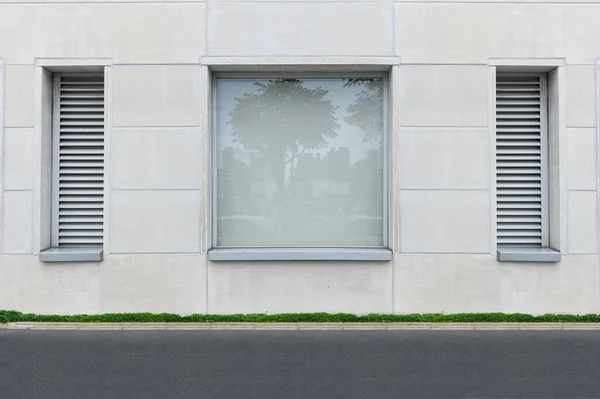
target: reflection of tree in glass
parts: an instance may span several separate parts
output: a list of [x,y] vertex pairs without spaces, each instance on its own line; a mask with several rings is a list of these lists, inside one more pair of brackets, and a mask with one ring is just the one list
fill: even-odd
[[240,143],[248,150],[260,151],[272,160],[277,172],[278,189],[283,188],[286,166],[290,164],[293,175],[294,161],[307,150],[320,148],[327,145],[327,138],[337,138],[336,130],[339,126],[334,115],[336,108],[331,101],[324,98],[329,91],[319,87],[312,89],[303,86],[303,81],[296,79],[278,79],[264,82],[255,82],[256,90],[235,98],[236,106],[229,114],[230,119],[227,123],[232,126],[232,135],[235,141]]
[[346,109],[349,115],[344,119],[350,124],[357,126],[363,131],[365,135],[363,139],[364,142],[378,142],[382,140],[383,126],[383,80],[380,78],[350,78],[344,85],[344,87],[353,87],[358,86],[362,88],[362,91],[356,95],[355,101],[349,105]]

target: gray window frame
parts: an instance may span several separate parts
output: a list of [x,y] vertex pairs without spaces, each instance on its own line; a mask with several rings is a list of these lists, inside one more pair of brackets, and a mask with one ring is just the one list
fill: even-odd
[[[495,72],[504,76],[536,76],[540,78],[540,92],[541,144],[540,150],[541,168],[541,204],[542,214],[541,220],[542,242],[540,247],[521,247],[515,248],[507,246],[502,246],[497,244],[498,235],[495,235],[497,250],[497,260],[503,262],[558,262],[562,259],[560,252],[550,248],[549,229],[550,218],[549,199],[549,150],[548,146],[549,136],[548,83],[548,73],[544,72],[514,72]],[[496,81],[494,81],[493,89],[494,101],[494,105],[496,102]],[[494,107],[494,126],[496,126],[496,107]],[[493,168],[498,168],[495,164]],[[494,212],[498,212],[497,207]]]
[[[389,97],[388,88],[389,80],[387,72],[374,72],[312,73],[308,72],[298,73],[283,73],[279,72],[269,73],[261,72],[253,73],[219,72],[212,75],[212,103],[211,152],[211,213],[211,222],[209,227],[211,232],[212,247],[209,251],[209,260],[361,260],[367,260],[386,261],[391,260],[391,252],[389,248],[389,167],[389,127],[388,118]],[[383,220],[382,224],[383,242],[380,246],[311,245],[259,246],[227,246],[217,245],[217,212],[218,208],[217,153],[217,142],[218,138],[217,125],[217,83],[219,79],[274,79],[276,78],[297,78],[301,79],[316,78],[381,78],[383,82],[383,163],[382,197],[383,201]]]
[[[549,247],[549,216],[548,197],[549,193],[548,186],[549,182],[548,173],[548,98],[547,73],[525,72],[521,73],[517,72],[499,72],[503,76],[521,76],[538,77],[540,80],[540,142],[541,186],[541,231],[542,235],[541,240],[541,248]],[[497,107],[494,110],[494,123],[496,123]],[[497,98],[496,87],[498,85],[494,84],[494,96]],[[497,161],[495,167],[497,170]]]
[[[52,96],[51,113],[52,117],[51,132],[51,189],[50,224],[50,248],[40,251],[39,258],[41,262],[99,262],[103,260],[104,244],[95,246],[85,247],[60,247],[58,242],[59,232],[59,165],[60,159],[59,155],[60,149],[60,79],[64,76],[73,76],[86,75],[90,72],[54,72],[51,77],[52,81]],[[105,102],[106,100],[106,77],[104,67],[99,71],[94,71],[94,73],[102,73],[105,79],[104,88]]]

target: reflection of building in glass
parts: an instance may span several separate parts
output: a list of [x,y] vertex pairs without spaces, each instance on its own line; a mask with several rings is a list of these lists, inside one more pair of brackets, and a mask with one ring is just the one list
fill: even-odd
[[233,156],[233,148],[229,147],[220,152],[220,159],[218,163],[221,167],[217,169],[218,189],[218,194],[219,198],[225,198],[233,194],[232,170],[233,171],[232,163],[234,159]]
[[348,179],[350,171],[350,149],[347,147],[331,148],[323,158],[320,153],[302,155],[298,160],[297,166],[295,172],[294,193],[306,197],[306,199],[319,197],[323,195],[347,195],[349,191],[349,186]]
[[[230,210],[232,214],[239,212],[239,206],[251,205],[250,208],[267,212],[273,206],[270,202],[285,198],[294,202],[330,202],[332,197],[338,209],[349,210],[367,202],[381,200],[383,192],[382,152],[377,150],[368,151],[360,160],[350,164],[351,152],[349,147],[328,148],[326,153],[315,152],[299,156],[284,183],[284,187],[278,187],[281,183],[282,167],[291,167],[291,162],[284,166],[272,157],[258,151],[245,151],[239,148],[227,147],[220,152],[219,168],[217,172],[218,182],[218,193],[222,207]],[[232,203],[224,207],[223,203]]]
[[306,154],[300,157],[297,164],[296,185],[313,185],[312,190],[304,190],[313,197],[317,197],[325,193],[329,195],[346,195],[350,194],[354,197],[381,197],[383,188],[383,179],[382,156],[381,152],[376,150],[368,152],[367,156],[353,164],[350,164],[350,147],[341,147],[339,148],[330,148],[324,158],[319,154]]
[[[251,154],[246,153],[237,148],[227,147],[220,152],[220,161],[221,167],[217,169],[217,175],[218,185],[217,183],[218,197],[222,203],[230,201],[238,204],[246,198],[250,190],[250,186],[248,166],[245,162],[239,159],[242,153],[245,159],[251,158]],[[236,210],[232,208],[231,212],[235,214]],[[227,204],[223,208],[230,208]],[[239,204],[234,207],[239,209]]]
[[312,154],[305,154],[299,157],[295,173],[297,180],[320,180],[318,181],[328,180],[347,181],[350,168],[350,149],[347,147],[330,148],[323,158],[320,153]]

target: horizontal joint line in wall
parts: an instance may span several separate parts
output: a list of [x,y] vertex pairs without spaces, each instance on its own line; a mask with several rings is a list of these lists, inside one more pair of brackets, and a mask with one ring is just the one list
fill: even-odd
[[449,125],[442,126],[438,126],[410,125],[399,125],[398,128],[424,129],[489,129],[489,126],[447,126]]
[[[66,0],[62,1],[58,0],[49,1],[40,0],[36,1],[0,1],[0,4],[65,4],[85,4],[106,3],[127,4],[150,3],[157,3],[161,4],[165,3],[165,0],[130,0],[126,1],[112,0],[99,0],[87,1],[83,0],[77,1],[70,1]],[[187,3],[206,3],[208,0],[177,0],[168,4]]]
[[490,66],[486,63],[441,63],[437,62],[423,63],[419,63],[401,62],[400,64],[401,68],[403,66],[476,66],[487,67]]
[[[395,3],[403,3],[426,4],[477,4],[481,3],[486,4],[505,4],[508,2],[501,0],[476,0],[472,1],[464,0],[446,0],[448,1],[440,0],[421,1],[409,0],[394,0]],[[556,1],[548,0],[511,0],[510,3],[513,4],[562,4],[566,2],[563,0],[554,0]],[[592,4],[596,3],[596,0],[582,0],[574,2],[570,2],[567,4]]]
[[578,126],[580,125],[567,125],[566,128],[569,129],[594,129],[596,128],[595,124],[594,126],[584,125]]
[[455,256],[474,255],[484,255],[495,256],[495,253],[485,252],[452,252],[454,253],[448,252],[415,252],[401,251],[396,255],[425,256],[436,255],[440,256],[457,255]]
[[[366,56],[358,55],[346,55],[326,56],[304,55],[283,56],[269,55],[271,56],[258,55],[209,55],[207,54],[201,57],[233,57],[241,59],[246,58],[259,58],[267,60],[281,58],[316,58],[320,59],[335,58],[360,58],[364,59],[373,58],[379,58],[398,57],[395,55],[370,55]],[[129,62],[125,63],[114,63],[110,66],[204,66],[199,62],[165,62],[161,63],[153,62]],[[400,62],[399,66],[490,66],[486,63],[462,63],[416,62]],[[5,67],[15,67],[36,66],[36,63],[0,63],[0,68]],[[600,67],[600,65],[593,63],[566,63],[565,66]],[[58,2],[55,4],[78,4],[76,3]],[[28,3],[16,2],[15,4],[30,4]],[[341,2],[344,0],[335,0],[331,2]],[[0,1],[0,4],[14,4],[12,3],[4,3]],[[31,2],[31,4],[38,4],[41,2]],[[476,2],[464,2],[469,4],[473,4]],[[315,2],[318,0],[309,0],[309,2]],[[114,3],[124,4],[116,1]],[[450,2],[440,2],[444,4]],[[68,58],[58,58],[62,60]],[[247,2],[247,0],[243,0],[242,2]],[[377,0],[368,0],[372,2]],[[522,3],[531,3],[526,1]],[[146,3],[142,1],[138,3]]]
[[447,192],[483,192],[487,193],[489,192],[489,188],[406,188],[400,187],[399,190],[402,191],[424,191]]
[[200,66],[202,65],[198,62],[184,62],[162,63],[158,63],[152,62],[148,63],[139,62],[135,63],[113,63],[112,66]]
[[32,192],[34,191],[33,187],[32,189],[10,189],[4,188],[2,191],[6,193],[7,192]]
[[[388,4],[390,0],[285,0],[285,3],[347,3],[383,3]],[[282,0],[252,0],[252,3],[280,3]],[[221,0],[220,3],[248,3],[248,0]],[[206,0],[209,2],[214,2],[211,0]]]
[[113,130],[126,129],[171,129],[192,128],[200,128],[203,126],[197,125],[186,125],[178,126],[174,125],[164,126],[134,126],[114,125],[110,128]]
[[[231,58],[242,59],[246,58],[251,59],[262,59],[266,61],[280,59],[291,60],[296,58],[311,59],[318,59],[322,60],[346,58],[355,58],[365,60],[372,58],[398,58],[398,56],[394,54],[376,55],[368,54],[370,55],[362,55],[358,54],[350,55],[300,55],[296,54],[290,55],[266,55],[262,54],[254,55],[242,55],[220,54],[210,54],[206,53],[202,58]],[[256,66],[267,65],[272,65],[285,67],[289,64],[256,64]],[[322,64],[315,64],[314,66],[328,65],[326,62]],[[347,65],[339,64],[340,68]],[[313,66],[313,64],[306,64],[306,66]],[[357,66],[364,66],[361,64],[354,64]],[[249,1],[245,0],[241,2],[247,3]],[[319,0],[312,0],[309,2],[315,2]],[[285,0],[286,4],[291,0]],[[341,0],[333,1],[334,2],[341,2]],[[347,66],[353,66],[352,64],[348,64]],[[231,66],[235,66],[235,64],[231,64]],[[239,66],[246,66],[244,64]],[[364,64],[367,66],[370,64]]]
[[589,192],[596,193],[598,192],[597,188],[595,189],[572,189],[568,188],[567,191],[570,192]]
[[[191,256],[202,256],[202,255],[206,256],[207,252],[150,252],[119,252],[111,251],[110,255],[139,255],[143,256],[147,255],[162,256],[174,255]],[[105,260],[106,262],[106,255]]]
[[138,192],[159,191],[171,191],[169,192],[178,191],[200,191],[203,189],[201,188],[140,188],[126,189],[120,188],[122,189],[111,189],[110,191],[114,193],[115,192]]
[[7,129],[31,129],[35,127],[33,126],[15,126],[5,125],[4,128]]

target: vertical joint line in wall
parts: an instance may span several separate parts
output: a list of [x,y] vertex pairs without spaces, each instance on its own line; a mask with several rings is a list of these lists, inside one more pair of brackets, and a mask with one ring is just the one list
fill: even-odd
[[399,187],[395,184],[400,174],[397,166],[398,158],[396,151],[399,151],[398,146],[400,141],[396,131],[398,127],[395,118],[395,105],[398,100],[395,96],[396,82],[399,78],[399,66],[392,66],[388,77],[387,116],[386,114],[388,124],[385,132],[387,139],[387,168],[389,172],[387,177],[388,191],[386,194],[388,199],[388,218],[391,218],[391,227],[388,221],[388,246],[393,250],[390,275],[391,277],[391,310],[394,315],[396,311],[396,293],[395,270],[398,264],[400,257],[395,255],[400,252],[400,192]]
[[[488,191],[490,208],[489,211],[488,216],[490,223],[490,227],[488,228],[490,251],[493,255],[494,238],[493,237],[492,230],[495,226],[493,215],[495,211],[494,202],[494,198],[492,198],[492,154],[495,153],[495,148],[492,147],[495,140],[493,140],[494,129],[492,129],[490,120],[492,113],[495,117],[494,103],[492,99],[492,94],[493,92],[495,97],[495,91],[491,85],[495,84],[494,73],[495,68],[489,65],[487,74],[488,102],[488,132],[489,130],[488,139],[489,154],[488,159]],[[495,163],[493,168],[495,173],[496,168]]]
[[210,263],[208,260],[208,254],[205,254],[205,312],[203,313],[208,314],[209,312],[209,295],[208,291],[209,287],[209,276],[210,274],[208,268],[210,267]]
[[204,41],[205,41],[203,53],[202,55],[201,53],[201,57],[210,54],[209,49],[209,30],[208,25],[209,19],[210,1],[206,1],[208,2],[205,2],[204,11],[205,16],[204,21],[204,28],[205,36]]
[[395,306],[396,294],[395,285],[396,287],[395,280],[395,271],[396,263],[395,259],[396,259],[400,258],[395,256],[392,252],[391,273],[391,292],[391,313],[395,315]]
[[[596,212],[597,242],[596,254],[598,254],[600,250],[600,174],[600,59],[595,59],[595,101],[596,99],[595,108],[596,119],[595,134],[595,151],[596,171],[595,169],[596,177],[596,197],[597,195]],[[600,275],[599,273],[598,285],[599,289],[597,306],[596,311],[600,313]],[[600,270],[600,257],[599,259],[598,267]]]
[[391,54],[395,56],[397,55],[396,52],[396,27],[395,6],[395,2],[394,0],[390,0],[391,8],[391,18],[392,28],[391,32],[392,36],[391,45],[392,45]]
[[0,253],[3,253],[4,222],[4,212],[5,204],[4,197],[5,155],[5,120],[6,116],[5,112],[6,86],[5,68],[6,60],[0,57],[0,137],[0,165],[1,169],[0,178]]

